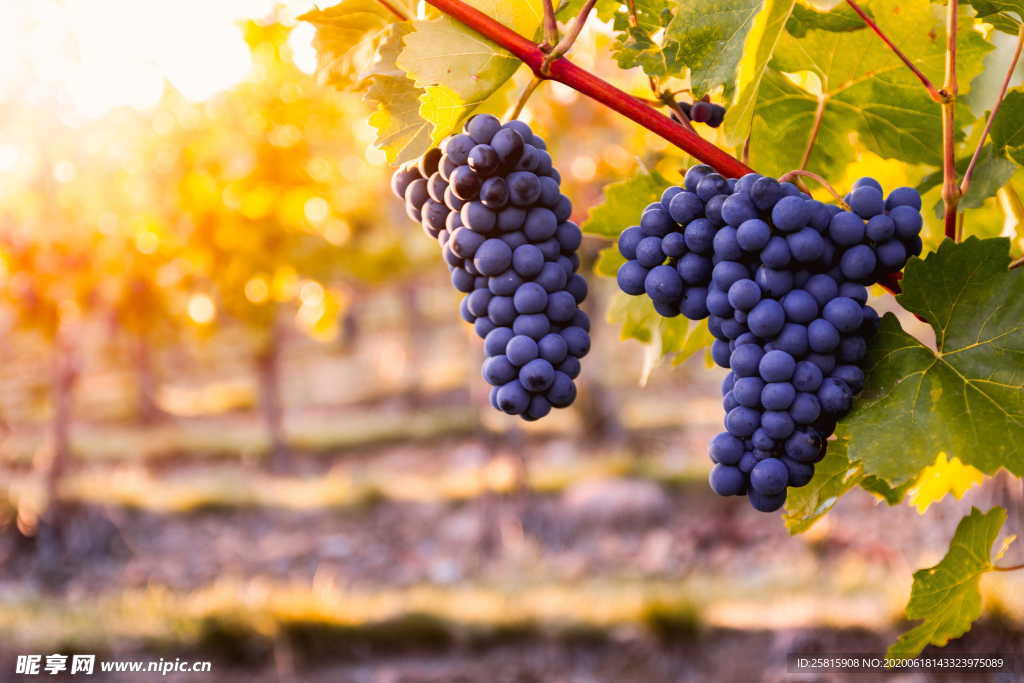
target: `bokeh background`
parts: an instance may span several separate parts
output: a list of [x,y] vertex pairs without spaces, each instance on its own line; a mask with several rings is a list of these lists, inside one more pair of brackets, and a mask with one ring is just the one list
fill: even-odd
[[[590,276],[594,349],[585,360],[578,403],[528,427],[491,411],[480,375],[481,343],[457,314],[458,300],[431,240],[405,218],[360,99],[317,83],[311,27],[294,21],[312,3],[7,0],[0,11],[0,241],[0,680],[12,680],[16,654],[89,652],[112,658],[210,659],[215,672],[166,676],[181,681],[557,681],[784,680],[788,652],[881,652],[899,630],[913,570],[936,563],[968,506],[1012,505],[1007,531],[1022,533],[1020,483],[1001,478],[935,505],[924,518],[909,503],[889,509],[862,491],[849,495],[809,533],[791,539],[777,516],[757,513],[742,501],[718,499],[707,487],[706,442],[720,430],[719,370],[700,353],[677,367],[660,366],[642,388],[644,350],[605,318],[615,283]],[[646,165],[675,178],[688,161],[657,138],[561,87],[547,83],[523,115],[547,139],[580,223],[607,185]],[[994,575],[983,581],[989,616],[952,650],[1020,654],[1024,588],[1021,577]],[[617,70],[607,57],[608,30],[596,29],[578,43],[573,59],[642,94],[644,78]],[[892,186],[909,181],[865,151],[845,181],[870,173]],[[583,262],[591,264],[604,243],[587,238]],[[987,207],[1003,220],[997,197]]]

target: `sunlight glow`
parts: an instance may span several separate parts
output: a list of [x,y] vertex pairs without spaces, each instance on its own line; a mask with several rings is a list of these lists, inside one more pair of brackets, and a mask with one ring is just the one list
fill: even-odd
[[[242,18],[267,17],[281,4],[280,14],[291,19],[312,5],[312,0],[283,3],[273,0],[180,0],[171,4],[150,0],[4,0],[0,5],[0,63],[19,66],[0,71],[0,96],[15,94],[33,102],[47,102],[67,124],[91,119],[121,105],[142,108],[156,104],[167,82],[194,102],[206,99],[244,79],[250,67],[249,53],[238,24]],[[300,68],[311,72],[315,65],[311,27],[299,27],[289,39]]]

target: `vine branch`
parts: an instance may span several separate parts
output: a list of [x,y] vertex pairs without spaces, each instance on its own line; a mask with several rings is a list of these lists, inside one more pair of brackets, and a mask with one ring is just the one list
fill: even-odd
[[955,163],[955,102],[958,92],[956,65],[958,18],[958,0],[947,0],[947,18],[946,23],[947,39],[944,90],[948,97],[941,103],[942,117],[943,161],[943,182],[942,197],[945,208],[945,237],[957,241],[957,209],[961,195]]
[[801,176],[814,180],[827,190],[845,210],[850,210],[850,208],[843,199],[836,189],[826,180],[821,176],[815,173],[801,169],[795,169],[784,174],[778,179],[780,183],[789,181],[796,177]]
[[736,177],[752,172],[750,168],[731,155],[633,97],[563,57],[551,60],[547,75],[539,70],[547,55],[536,44],[474,8],[458,0],[426,0],[431,5],[504,48],[528,65],[538,77],[556,80],[601,103],[674,144],[699,160],[712,166],[725,176]]
[[558,42],[558,27],[552,0],[543,0],[543,11],[544,15],[543,24],[543,30],[545,43],[549,48],[553,48]]
[[550,71],[550,65],[554,60],[562,57],[569,51],[579,36],[586,22],[590,12],[596,3],[596,0],[587,0],[581,9],[566,33],[553,47],[547,55],[541,65],[541,71],[546,74]]
[[933,100],[938,103],[943,103],[949,98],[949,94],[944,90],[937,89],[927,76],[893,43],[868,14],[853,0],[846,0],[847,4],[858,14],[865,23],[893,52],[913,73],[922,83]]
[[1024,24],[1018,31],[1016,46],[994,105],[987,119],[985,127],[971,158],[960,185],[960,194],[963,195],[967,193],[977,162],[985,142],[989,134],[996,116],[1000,108],[1024,47]]

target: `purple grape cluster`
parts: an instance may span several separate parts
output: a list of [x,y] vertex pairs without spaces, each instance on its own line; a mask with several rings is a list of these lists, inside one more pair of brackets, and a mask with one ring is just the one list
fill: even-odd
[[739,179],[726,179],[704,164],[688,170],[683,187],[670,187],[642,212],[639,225],[624,229],[617,245],[626,262],[618,269],[618,286],[627,294],[649,296],[658,314],[708,320],[715,363],[730,370],[723,383],[726,429],[711,441],[711,488],[721,495],[747,495],[754,508],[770,513],[784,504],[788,487],[806,486],[826,451],[827,440],[865,382],[861,363],[880,318],[867,303],[867,287],[903,267],[909,257],[921,253],[921,199],[916,189],[900,187],[885,197],[878,181],[860,178],[844,200],[850,210],[816,201],[795,185],[751,173]]
[[586,281],[577,273],[582,233],[571,220],[572,202],[560,191],[560,178],[543,141],[522,121],[501,122],[492,115],[476,115],[467,121],[463,132],[449,137],[415,162],[403,166],[392,176],[392,191],[405,201],[407,215],[439,242],[455,288],[466,295],[460,304],[461,315],[484,341],[486,357],[481,372],[491,387],[490,400],[494,408],[533,421],[574,402],[581,359],[590,350],[590,319],[579,307],[588,293]]

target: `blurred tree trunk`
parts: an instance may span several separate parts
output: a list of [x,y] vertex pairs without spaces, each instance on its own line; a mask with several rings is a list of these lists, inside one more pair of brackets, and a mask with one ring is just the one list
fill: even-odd
[[420,380],[423,358],[422,349],[425,343],[426,319],[422,312],[417,288],[414,283],[405,283],[401,289],[401,296],[406,313],[405,376],[405,389],[403,393],[403,403],[409,408],[420,408],[423,404],[423,394],[420,384]]
[[156,398],[157,390],[157,382],[153,364],[152,347],[145,332],[139,332],[135,339],[134,359],[136,371],[136,417],[141,425],[152,425],[164,420],[168,417],[167,413],[160,408]]
[[265,343],[255,358],[259,387],[259,402],[262,415],[267,432],[270,447],[269,462],[273,469],[282,469],[290,465],[290,455],[285,438],[283,406],[281,394],[280,354],[283,338],[280,323],[275,319],[270,329]]
[[47,499],[47,516],[55,525],[59,517],[60,504],[59,491],[62,477],[67,468],[71,453],[70,437],[73,394],[79,375],[77,352],[73,345],[64,339],[59,339],[55,345],[52,374],[52,390],[53,412],[51,424],[53,449],[45,471],[45,487]]
[[[609,443],[620,444],[627,440],[627,434],[619,416],[619,399],[599,377],[599,372],[587,372],[587,368],[608,368],[608,359],[604,357],[604,348],[597,343],[597,335],[606,304],[601,289],[596,286],[592,286],[583,307],[591,319],[591,353],[581,361],[583,369],[579,380],[580,388],[576,402],[582,423],[583,434],[592,439]],[[592,264],[585,264],[580,270],[592,268]]]
[[340,324],[340,334],[338,346],[339,351],[344,354],[350,354],[355,352],[360,340],[362,331],[362,312],[360,304],[363,294],[358,292],[352,299],[342,314]]

